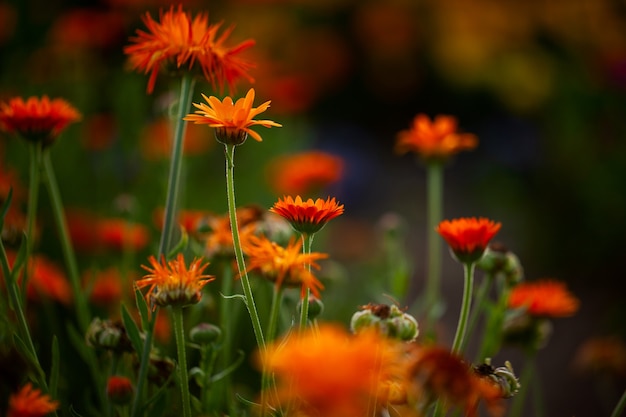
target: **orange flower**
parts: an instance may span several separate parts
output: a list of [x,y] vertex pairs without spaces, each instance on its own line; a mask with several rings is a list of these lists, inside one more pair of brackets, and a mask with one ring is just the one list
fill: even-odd
[[[206,234],[205,241],[205,249],[208,257],[219,256],[234,257],[234,249],[232,237],[232,232],[229,215],[220,216],[213,215],[206,218],[206,225],[210,231]],[[250,236],[254,234],[258,228],[259,221],[261,220],[261,214],[257,208],[249,206],[250,207],[240,207],[236,209],[237,223],[239,227],[240,238],[241,242],[246,242]]]
[[259,114],[264,112],[269,108],[271,101],[267,101],[256,108],[252,107],[255,96],[255,91],[251,88],[247,93],[245,98],[240,98],[234,104],[231,97],[228,96],[222,101],[213,96],[209,97],[203,94],[202,95],[207,103],[192,103],[197,109],[194,114],[187,115],[184,120],[191,121],[198,124],[206,124],[210,127],[216,128],[216,137],[219,142],[224,144],[239,145],[246,141],[248,134],[258,141],[262,141],[261,136],[256,132],[250,129],[250,126],[256,125],[260,125],[267,128],[276,127],[281,127],[283,126],[270,120],[254,120],[253,118]]
[[265,353],[260,354],[260,359],[269,372],[275,373],[277,380],[277,403],[271,406],[284,406],[287,415],[297,415],[335,417],[358,417],[367,415],[368,407],[371,403],[384,402],[389,391],[389,382],[399,369],[399,358],[398,345],[374,332],[364,332],[357,335],[351,335],[339,326],[326,324],[315,330],[291,334],[286,340],[278,341],[268,347]]
[[626,376],[626,345],[623,340],[615,336],[605,336],[601,337],[593,337],[586,340],[580,345],[577,351],[574,362],[574,366],[577,371],[585,373],[595,373],[612,375],[622,377]]
[[501,224],[497,223],[485,218],[477,218],[457,218],[451,221],[445,220],[439,223],[436,230],[446,241],[460,262],[475,262],[482,256],[489,242],[501,228]]
[[41,390],[33,388],[31,384],[29,382],[16,393],[11,395],[9,399],[9,406],[7,414],[7,417],[42,417],[58,409],[59,405],[57,401],[52,400],[50,396],[42,393]]
[[107,383],[106,390],[107,398],[116,404],[125,404],[129,403],[132,398],[133,393],[134,389],[131,382],[129,378],[122,376],[113,375],[108,378]]
[[96,229],[97,237],[97,241],[104,247],[115,250],[122,250],[127,247],[136,251],[138,251],[146,247],[149,241],[149,236],[146,227],[140,224],[132,223],[122,219],[111,218],[109,219],[102,219],[98,221]]
[[160,306],[174,305],[177,306],[184,306],[197,303],[200,300],[202,287],[214,279],[214,277],[202,274],[208,263],[201,265],[202,259],[195,259],[187,269],[183,255],[179,253],[176,259],[168,262],[162,256],[160,264],[153,255],[149,258],[152,268],[142,265],[143,268],[150,273],[142,279],[135,282],[138,288],[150,287],[145,297]]
[[566,285],[562,282],[547,279],[534,282],[524,282],[514,287],[511,292],[508,303],[510,308],[526,308],[528,313],[533,316],[548,317],[564,317],[573,315],[579,309],[579,300],[567,290]]
[[172,5],[168,12],[160,12],[160,22],[155,21],[148,12],[142,17],[148,31],[137,30],[137,36],[129,39],[133,44],[124,48],[124,52],[128,54],[132,68],[150,74],[147,88],[148,94],[153,91],[158,73],[162,70],[180,69],[187,66],[189,70],[202,71],[205,78],[222,91],[226,82],[232,90],[236,80],[242,77],[254,81],[247,73],[254,65],[236,55],[255,44],[253,40],[247,40],[231,48],[227,47],[224,43],[232,31],[232,27],[226,30],[218,37],[221,24],[208,25],[208,14],[202,13],[192,19],[191,14],[183,12],[181,4],[176,11]]
[[438,115],[432,123],[427,115],[423,114],[418,114],[414,119],[410,129],[401,131],[397,136],[396,146],[396,150],[403,154],[410,151],[416,153],[426,160],[444,160],[453,155],[461,151],[474,149],[477,145],[477,139],[475,135],[469,134],[461,134],[457,133],[457,121],[453,116]]
[[56,138],[69,124],[80,120],[81,115],[73,106],[63,99],[56,99],[50,100],[46,95],[41,98],[31,97],[25,101],[21,98],[12,98],[8,103],[0,102],[0,128],[9,133],[17,133],[25,139],[35,142],[42,141],[44,145],[50,145]]
[[329,221],[336,217],[340,216],[344,211],[344,206],[338,204],[335,198],[328,197],[326,201],[320,198],[314,201],[310,198],[304,202],[299,195],[294,199],[289,196],[284,197],[274,204],[270,211],[279,215],[289,221],[293,228],[298,232],[309,235],[317,232]]
[[[140,146],[143,155],[146,159],[151,160],[165,159],[171,157],[172,139],[172,126],[168,119],[164,118],[160,118],[145,127],[141,133]],[[206,140],[206,131],[199,126],[192,124],[186,127],[183,145],[183,155],[199,155],[205,153],[211,146],[214,142]]]
[[123,293],[123,279],[118,269],[116,268],[110,268],[102,271],[90,271],[85,274],[86,280],[91,280],[89,296],[89,300],[96,305],[105,307],[115,304],[121,300]]
[[460,357],[443,348],[435,346],[423,347],[415,345],[413,352],[413,358],[408,370],[412,383],[409,389],[409,398],[419,404],[427,406],[436,400],[462,408],[468,417],[473,417],[477,415],[477,408],[480,401],[484,399],[491,415],[501,415],[503,411],[500,404],[500,400],[503,396],[503,392],[499,386],[487,379],[481,377]]
[[319,290],[324,287],[307,268],[309,264],[316,269],[320,269],[319,265],[314,261],[327,258],[327,254],[314,252],[309,254],[301,253],[302,241],[292,238],[287,246],[283,247],[263,236],[250,235],[244,244],[244,251],[249,258],[249,264],[248,271],[257,270],[266,278],[274,282],[277,287],[284,285],[291,286],[301,286],[301,296],[305,295],[307,287],[317,297],[319,297]]
[[310,151],[293,155],[283,156],[277,158],[270,162],[268,171],[271,184],[278,194],[305,194],[317,189],[320,189],[338,181],[341,178],[344,165],[343,161],[340,157],[321,151]]

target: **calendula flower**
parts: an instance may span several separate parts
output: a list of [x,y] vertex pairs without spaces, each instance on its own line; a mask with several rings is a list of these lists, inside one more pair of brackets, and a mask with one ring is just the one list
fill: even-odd
[[432,123],[428,116],[424,114],[418,114],[414,119],[410,129],[401,131],[397,136],[396,149],[399,153],[414,152],[427,161],[434,160],[445,160],[451,156],[461,151],[474,149],[478,142],[476,136],[471,134],[462,134],[457,132],[457,122],[455,118],[451,116],[441,115],[437,116]]
[[[339,417],[359,417],[367,415],[368,405],[375,403],[387,403],[390,383],[401,371],[401,355],[396,344],[375,332],[364,332],[357,335],[351,335],[340,327],[328,324],[320,326],[319,330],[310,330],[292,334],[285,340],[278,341],[268,347],[260,356],[260,360],[267,370],[277,377],[277,400],[280,404],[269,404],[273,406],[282,406],[288,415]],[[268,398],[275,398],[269,394]]]
[[202,72],[205,78],[222,91],[225,83],[232,89],[236,80],[241,77],[253,81],[248,72],[254,65],[238,56],[243,51],[254,45],[254,40],[247,40],[233,47],[226,47],[225,42],[232,31],[232,27],[218,35],[221,24],[208,25],[208,14],[202,13],[193,18],[182,10],[182,5],[176,9],[172,6],[168,11],[160,13],[160,22],[155,21],[148,12],[142,17],[148,31],[137,30],[137,36],[129,39],[133,44],[124,48],[124,52],[128,54],[132,68],[150,74],[147,89],[148,94],[152,92],[159,72],[185,69],[195,72]]
[[30,383],[26,383],[18,392],[11,395],[9,399],[9,407],[7,413],[7,417],[42,417],[58,409],[59,403],[51,398],[50,396],[41,392],[41,390],[34,388]]
[[96,225],[97,241],[102,247],[114,250],[121,250],[128,248],[137,251],[146,247],[149,240],[149,234],[147,228],[143,225],[136,223],[132,223],[126,220],[119,218],[99,219]]
[[46,146],[52,144],[57,137],[68,125],[81,119],[81,114],[67,101],[59,98],[50,100],[46,95],[40,98],[30,97],[25,101],[21,98],[14,98],[0,104],[0,128],[9,133],[15,133],[27,140],[34,142],[41,142]]
[[485,218],[475,218],[462,218],[451,220],[445,220],[439,223],[436,230],[445,240],[459,261],[465,263],[470,262],[474,262],[481,258],[486,248],[490,241],[501,228],[501,224]]
[[565,283],[554,280],[547,279],[534,282],[525,282],[518,285],[513,288],[509,297],[508,304],[510,308],[526,308],[527,313],[532,316],[541,317],[564,317],[573,315],[579,309],[579,300],[567,290]]
[[[167,159],[171,156],[172,142],[172,133],[173,128],[169,120],[165,118],[160,118],[146,126],[142,131],[140,137],[140,149],[142,154],[146,159],[151,160]],[[212,145],[215,146],[214,142],[206,140],[206,131],[200,126],[192,125],[186,127],[183,145],[183,155],[190,156],[206,153]]]
[[291,155],[281,156],[271,161],[268,167],[269,180],[272,187],[278,194],[291,195],[296,195],[309,194],[313,191],[321,189],[340,180],[343,172],[344,164],[343,159],[335,155],[320,151],[309,151]]
[[335,198],[328,197],[326,200],[319,198],[317,200],[309,199],[305,201],[298,195],[294,200],[291,196],[286,196],[276,202],[270,211],[279,215],[286,219],[292,226],[297,231],[304,234],[310,235],[318,231],[329,221],[336,217],[340,216],[344,211],[344,206],[339,204]]
[[194,114],[187,115],[184,119],[198,124],[204,124],[216,129],[216,138],[220,143],[234,145],[238,145],[243,144],[249,135],[258,141],[262,141],[261,136],[256,132],[250,129],[250,126],[259,125],[267,128],[276,127],[282,127],[282,125],[270,120],[253,120],[254,117],[264,112],[269,108],[271,101],[267,101],[257,107],[252,107],[255,96],[255,91],[251,88],[244,98],[240,98],[235,103],[229,95],[222,101],[213,96],[209,97],[203,94],[202,95],[207,103],[192,103],[197,109]]
[[307,287],[317,298],[323,286],[307,268],[309,264],[317,270],[321,267],[314,261],[327,258],[327,254],[315,252],[308,254],[302,252],[302,241],[293,237],[285,248],[263,236],[250,235],[243,245],[244,252],[248,257],[248,271],[256,270],[279,287],[284,285],[289,287],[300,286],[302,290],[302,297],[306,292]]
[[89,289],[89,300],[96,305],[104,307],[115,305],[120,301],[123,295],[123,285],[124,279],[117,268],[110,268],[102,271],[88,271],[84,276],[84,281],[92,281],[87,284],[87,288]]
[[202,259],[196,259],[187,267],[183,256],[180,252],[175,259],[167,262],[163,256],[160,263],[153,255],[149,259],[151,267],[142,265],[142,268],[149,272],[143,279],[135,281],[139,289],[149,286],[149,289],[146,295],[148,299],[160,306],[165,306],[169,305],[178,306],[184,306],[197,303],[201,297],[201,291],[204,285],[213,280],[214,276],[202,275],[209,263],[202,264]]
[[485,401],[491,416],[498,416],[502,414],[502,410],[500,402],[504,395],[499,385],[476,374],[471,366],[460,357],[443,348],[435,346],[423,347],[415,345],[412,354],[412,362],[409,368],[411,383],[409,387],[409,401],[415,403],[418,408],[425,409],[436,400],[445,405],[458,407],[464,410],[465,416],[472,417],[477,416],[477,408],[480,401]]
[[122,376],[113,375],[108,378],[107,383],[106,390],[107,398],[113,403],[122,405],[127,404],[132,400],[134,389],[132,383],[129,378]]

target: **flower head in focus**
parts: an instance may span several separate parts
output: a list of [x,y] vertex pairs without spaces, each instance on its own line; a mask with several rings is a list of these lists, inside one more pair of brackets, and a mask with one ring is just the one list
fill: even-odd
[[269,346],[265,352],[260,354],[260,359],[268,371],[275,374],[278,382],[277,391],[279,404],[270,404],[276,406],[292,407],[287,412],[296,415],[335,417],[358,417],[367,415],[368,402],[386,403],[390,383],[401,370],[399,345],[375,332],[363,332],[357,335],[351,335],[340,327],[328,324],[319,327],[319,331],[310,330],[300,333],[291,334],[286,340],[279,341]]
[[571,293],[568,290],[565,283],[554,280],[545,279],[533,282],[525,282],[518,285],[513,288],[509,297],[508,303],[510,308],[526,308],[527,313],[536,317],[565,317],[573,315],[579,309],[579,300]]
[[42,393],[41,390],[34,388],[30,383],[26,383],[18,392],[11,395],[9,399],[9,407],[7,413],[7,417],[42,417],[58,409],[59,403],[55,401],[48,395]]
[[409,152],[413,152],[417,154],[426,161],[435,161],[446,160],[451,156],[461,151],[474,149],[478,142],[476,136],[472,134],[462,134],[457,132],[457,122],[455,118],[451,116],[441,115],[437,116],[432,122],[426,114],[418,114],[414,119],[410,129],[401,131],[397,136],[396,147],[396,151],[403,154]]
[[465,263],[470,262],[474,262],[481,258],[490,241],[501,228],[501,224],[485,218],[461,218],[452,220],[445,220],[439,223],[436,230],[445,240],[459,261]]
[[340,180],[343,173],[344,163],[343,159],[335,155],[320,151],[309,151],[291,155],[280,156],[271,161],[268,167],[269,181],[273,188],[278,194],[289,195],[297,195],[310,194]]
[[63,99],[49,99],[46,95],[40,98],[30,97],[25,101],[21,98],[14,98],[6,102],[0,103],[0,129],[10,133],[16,133],[28,141],[37,142],[42,142],[45,147],[52,144],[58,136],[68,125],[81,119],[81,115],[70,103]]
[[254,120],[254,117],[264,112],[269,108],[271,101],[267,101],[257,107],[252,107],[255,96],[255,91],[251,88],[244,98],[240,98],[235,103],[229,95],[221,102],[217,97],[202,95],[207,103],[192,103],[197,109],[194,114],[189,114],[183,119],[198,124],[204,124],[216,129],[216,139],[221,143],[228,145],[239,145],[244,143],[248,135],[252,136],[256,141],[262,141],[261,136],[256,132],[250,129],[251,126],[258,125],[268,128],[275,127],[282,127],[282,125],[270,120]]
[[163,256],[160,262],[152,255],[149,260],[152,267],[141,265],[149,274],[145,275],[144,278],[135,282],[139,289],[150,286],[146,296],[150,301],[155,303],[160,306],[165,306],[169,305],[178,306],[185,306],[196,303],[200,300],[202,287],[215,278],[212,276],[202,274],[208,265],[208,263],[202,264],[202,259],[195,259],[188,268],[183,256],[180,252],[174,260],[166,261]]
[[131,68],[150,74],[147,89],[148,93],[152,92],[159,72],[166,70],[179,70],[186,66],[189,71],[201,72],[206,79],[222,91],[225,83],[232,90],[236,79],[243,78],[254,81],[247,72],[253,67],[252,63],[238,56],[243,51],[254,45],[254,40],[246,40],[233,47],[226,47],[225,42],[232,31],[232,27],[218,35],[221,24],[209,25],[207,14],[201,13],[192,19],[191,14],[183,12],[182,5],[176,9],[172,6],[168,11],[160,13],[160,18],[157,23],[148,12],[142,17],[148,31],[137,30],[137,35],[129,40],[133,43],[125,47],[124,52],[129,55]]
[[317,270],[321,268],[315,261],[327,258],[328,254],[313,252],[305,255],[302,251],[302,241],[293,239],[293,237],[285,248],[263,236],[250,235],[243,245],[244,252],[248,257],[248,271],[257,270],[266,278],[274,282],[277,287],[286,286],[292,287],[301,286],[303,296],[307,288],[317,297],[323,286],[305,265],[310,265]]
[[292,226],[298,232],[309,235],[313,234],[320,230],[326,223],[336,217],[340,216],[344,211],[344,206],[339,204],[335,198],[328,197],[326,200],[319,198],[317,200],[309,199],[305,201],[298,195],[294,200],[291,196],[287,196],[282,199],[279,199],[270,210],[286,219]]

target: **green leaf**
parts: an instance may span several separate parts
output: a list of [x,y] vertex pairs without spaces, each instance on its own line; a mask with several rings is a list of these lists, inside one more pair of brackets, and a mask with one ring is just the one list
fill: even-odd
[[55,334],[52,339],[51,360],[51,367],[49,381],[49,392],[52,397],[55,398],[57,397],[57,390],[59,374],[60,362],[60,357],[58,339]]
[[239,401],[249,406],[254,407],[260,407],[261,405],[261,404],[251,401],[241,396],[240,394],[236,393],[235,396]]
[[181,237],[180,239],[174,247],[168,252],[167,257],[168,259],[172,259],[177,253],[181,252],[186,249],[189,243],[189,236],[187,232],[184,228],[180,228],[181,233]]
[[222,379],[236,370],[241,364],[244,360],[245,354],[242,350],[238,350],[238,358],[230,365],[226,368],[220,372],[216,374],[211,377],[211,382],[213,383]]
[[125,305],[122,303],[122,319],[127,333],[135,351],[139,353],[143,351],[143,342],[141,339],[140,332],[135,322],[130,315]]
[[[26,343],[16,334],[13,335],[14,341],[18,349],[21,353],[25,355],[25,359],[32,364],[33,367],[38,374],[38,377],[40,377],[45,381],[43,369],[42,369],[36,356],[36,352],[32,352]],[[38,381],[41,382],[41,379],[38,378]]]
[[149,327],[150,318],[149,309],[144,296],[138,288],[135,288],[136,305],[140,315],[142,327],[143,331],[148,331]]
[[68,410],[71,416],[76,417],[83,417],[82,415],[77,412],[76,411],[73,406],[73,405],[70,404]]
[[11,186],[9,190],[9,191],[3,204],[2,203],[2,207],[0,210],[0,230],[2,230],[4,224],[4,220],[10,206],[10,205],[12,198],[13,190]]
[[219,294],[225,299],[241,299],[245,304],[246,300],[245,295],[241,294],[225,295],[221,293]]
[[[147,409],[152,403],[159,404],[159,400],[160,401],[165,398],[164,395],[166,390],[169,386],[172,379],[177,372],[172,372],[168,378],[162,386],[155,392],[153,396],[148,399],[143,405],[138,415],[144,415]],[[164,409],[164,407],[154,407],[154,409]],[[155,417],[151,412],[150,417]]]
[[80,334],[78,330],[72,325],[68,323],[67,330],[70,341],[81,357],[86,363],[90,363],[92,351],[90,349],[86,344],[84,336]]

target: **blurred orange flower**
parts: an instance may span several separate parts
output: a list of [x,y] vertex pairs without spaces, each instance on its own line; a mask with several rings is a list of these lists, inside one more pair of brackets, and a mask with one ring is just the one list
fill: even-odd
[[120,301],[123,295],[123,284],[124,280],[117,268],[112,267],[101,271],[87,271],[84,275],[84,280],[90,289],[89,294],[89,299],[93,304],[104,307],[115,305]]
[[282,197],[284,199],[279,199],[270,210],[286,219],[296,231],[309,235],[317,232],[329,221],[336,217],[340,216],[344,211],[344,206],[339,204],[335,198],[328,197],[326,200],[319,198],[317,200],[309,199],[305,201],[298,195],[294,200],[291,196]]
[[305,296],[307,287],[319,299],[319,291],[324,287],[308,269],[309,264],[317,270],[321,267],[314,261],[327,258],[327,254],[315,252],[308,254],[302,252],[302,239],[295,240],[293,237],[285,248],[263,236],[250,235],[243,245],[244,252],[248,257],[248,271],[257,270],[266,278],[274,282],[277,287],[286,286],[290,287],[301,286],[301,295]]
[[130,222],[120,218],[110,218],[106,219],[100,219],[97,224],[96,230],[98,243],[106,248],[116,250],[122,250],[127,247],[133,250],[138,251],[146,247],[149,242],[149,234],[147,229],[144,225]]
[[[106,48],[116,46],[123,38],[125,30],[124,23],[124,17],[121,13],[114,11],[102,11],[95,8],[77,8],[69,10],[61,15],[55,20],[51,29],[51,38],[53,44],[70,50],[84,48]],[[89,36],[84,35],[89,32]]]
[[485,218],[475,218],[462,218],[451,220],[444,220],[436,227],[436,231],[443,237],[458,259],[462,262],[473,262],[479,259],[483,254],[490,241],[501,228],[501,224]]
[[296,154],[281,156],[271,161],[268,167],[269,180],[275,192],[279,194],[286,195],[292,194],[297,195],[310,194],[316,190],[321,189],[340,180],[343,173],[344,163],[343,159],[332,154],[320,151],[309,151]]
[[356,335],[351,335],[339,326],[325,324],[314,330],[290,334],[288,338],[271,344],[264,353],[260,353],[260,362],[277,377],[277,403],[270,406],[283,406],[287,415],[297,415],[335,417],[359,417],[368,415],[368,405],[383,403],[389,390],[389,380],[400,370],[401,356],[398,350],[398,345],[374,332],[363,332]]
[[146,298],[160,306],[174,305],[177,306],[184,306],[197,303],[201,297],[201,290],[207,283],[215,279],[213,276],[202,275],[209,263],[202,264],[202,259],[196,259],[187,267],[184,257],[180,252],[175,259],[168,262],[163,256],[160,263],[154,256],[150,256],[149,260],[151,267],[142,265],[142,268],[146,270],[149,274],[145,275],[143,279],[134,282],[139,289],[149,286],[150,288],[146,294]]
[[[144,157],[149,160],[167,159],[171,156],[173,126],[167,118],[160,118],[145,126],[140,135],[140,148]],[[189,124],[186,129],[183,145],[183,154],[188,156],[193,155],[199,155],[205,153],[215,142],[207,139],[207,132],[199,126],[193,124]]]
[[32,384],[28,383],[17,392],[11,395],[9,399],[9,407],[7,413],[7,417],[42,417],[58,409],[59,405],[58,401],[53,400],[49,395],[43,393],[38,389],[32,387]]
[[567,290],[565,283],[549,279],[532,282],[524,282],[514,287],[511,292],[508,303],[510,308],[526,308],[528,313],[533,316],[546,317],[565,317],[573,315],[579,309],[579,300]]
[[586,340],[580,345],[576,353],[574,361],[574,366],[577,371],[585,373],[605,373],[611,375],[622,376],[626,376],[626,343],[618,337],[612,336],[604,336],[600,337],[593,337]]
[[213,128],[216,128],[216,139],[221,143],[225,144],[240,145],[246,140],[248,135],[252,136],[256,141],[262,141],[261,136],[256,132],[250,129],[250,126],[256,125],[260,125],[267,128],[276,127],[282,127],[282,125],[270,120],[253,120],[254,117],[264,112],[269,108],[271,101],[267,101],[256,108],[252,107],[255,96],[255,91],[251,88],[244,98],[238,99],[234,104],[232,98],[228,96],[222,101],[213,96],[209,97],[203,94],[202,95],[207,103],[192,103],[197,109],[194,114],[187,115],[184,119],[198,124],[206,124]]
[[116,404],[121,404],[121,405],[129,403],[132,398],[134,389],[132,383],[130,379],[123,376],[113,375],[108,378],[107,382],[106,389],[107,398],[112,402]]
[[182,5],[175,9],[173,5],[167,12],[160,11],[160,22],[155,21],[149,13],[144,14],[143,19],[148,31],[137,30],[137,36],[130,38],[132,45],[124,47],[124,52],[129,55],[130,64],[134,70],[150,73],[147,89],[149,94],[153,91],[158,73],[162,70],[180,69],[185,66],[190,70],[201,70],[205,78],[222,91],[226,82],[232,91],[236,79],[243,78],[253,81],[248,72],[254,65],[237,55],[254,44],[254,40],[247,40],[231,48],[224,43],[232,31],[232,26],[218,36],[221,24],[208,25],[208,14],[201,13],[192,19],[191,14],[183,12]]
[[17,133],[25,139],[35,142],[42,141],[45,146],[51,144],[56,138],[68,125],[81,119],[81,114],[68,102],[62,99],[54,99],[50,100],[46,95],[41,98],[31,97],[25,101],[21,98],[14,98],[0,104],[0,129],[4,130],[9,133]]
[[396,147],[396,151],[402,154],[409,152],[414,152],[426,160],[444,160],[453,155],[461,151],[474,149],[478,142],[476,136],[472,134],[463,134],[457,133],[457,121],[453,116],[438,115],[432,123],[427,115],[423,114],[418,114],[414,119],[410,129],[401,131],[397,136]]

